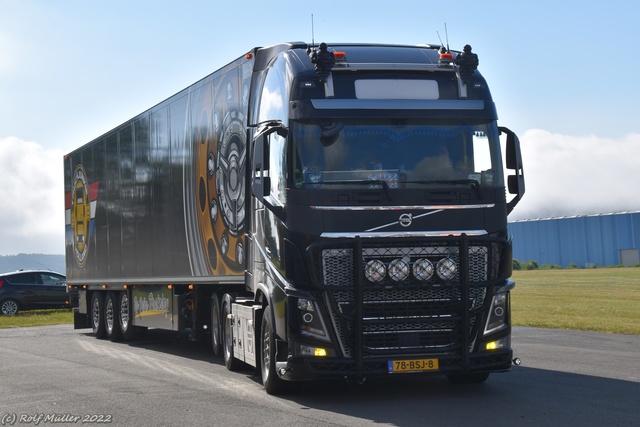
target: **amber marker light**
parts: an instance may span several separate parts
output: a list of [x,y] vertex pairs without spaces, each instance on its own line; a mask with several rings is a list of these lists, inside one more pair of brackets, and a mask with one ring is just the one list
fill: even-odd
[[168,285],[167,288],[171,290],[173,287],[172,285]]
[[440,59],[447,60],[453,60],[453,54],[448,52],[445,52],[440,54]]
[[245,55],[245,59],[247,59],[248,60],[253,58],[253,54],[250,52]]
[[194,288],[194,286],[193,285],[189,285],[188,288],[189,290],[193,290]]
[[107,285],[102,285],[102,289],[107,289]]

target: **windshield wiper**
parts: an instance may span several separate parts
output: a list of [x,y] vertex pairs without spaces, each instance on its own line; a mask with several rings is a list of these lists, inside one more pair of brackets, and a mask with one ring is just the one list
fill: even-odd
[[460,179],[458,180],[422,180],[402,181],[403,184],[407,183],[420,184],[435,184],[440,185],[444,184],[453,186],[454,185],[468,185],[475,189],[478,196],[478,198],[482,199],[482,195],[480,190],[480,186],[478,181],[470,179]]
[[315,184],[332,185],[347,185],[351,184],[362,185],[380,185],[384,190],[387,199],[390,201],[391,199],[389,191],[389,185],[386,180],[374,179],[370,179],[366,180],[337,180],[314,182],[305,184],[310,184],[317,185]]

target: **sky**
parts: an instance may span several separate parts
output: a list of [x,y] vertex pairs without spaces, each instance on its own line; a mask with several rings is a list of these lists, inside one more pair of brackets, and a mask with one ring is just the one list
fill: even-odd
[[640,3],[616,0],[603,3],[540,0],[533,2],[459,0],[455,2],[328,0],[321,2],[243,0],[238,2],[181,0],[0,0],[0,256],[22,253],[64,254],[64,200],[62,156],[140,113],[256,47],[291,41],[391,43],[411,44],[447,42],[455,51],[470,43],[480,60],[479,70],[487,80],[499,113],[499,124],[517,132],[521,143],[526,185],[525,197],[509,216],[511,220],[632,211],[640,210],[640,194],[636,172],[640,171],[640,54],[636,51],[640,36]]

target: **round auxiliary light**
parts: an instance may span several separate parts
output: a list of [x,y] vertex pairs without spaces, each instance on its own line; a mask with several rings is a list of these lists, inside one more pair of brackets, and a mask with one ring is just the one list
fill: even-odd
[[366,265],[364,270],[365,276],[370,282],[378,283],[384,279],[386,272],[386,268],[383,262],[379,260],[370,260]]
[[443,258],[437,263],[436,267],[436,271],[439,277],[444,280],[452,280],[455,276],[457,272],[457,265],[452,259],[448,258]]
[[434,272],[434,267],[432,263],[427,259],[420,259],[414,263],[412,268],[413,274],[416,279],[420,281],[427,281],[433,276]]
[[391,279],[397,282],[405,280],[409,276],[410,270],[408,262],[408,259],[395,259],[390,262],[389,267],[389,275]]

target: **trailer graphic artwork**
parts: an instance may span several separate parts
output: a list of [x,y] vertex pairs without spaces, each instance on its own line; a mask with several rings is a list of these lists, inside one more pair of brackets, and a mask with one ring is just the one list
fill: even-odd
[[72,236],[71,240],[73,247],[73,252],[75,260],[78,266],[82,267],[85,265],[90,246],[90,239],[93,234],[93,223],[95,215],[99,182],[90,184],[85,171],[82,165],[78,165],[73,175],[72,188],[72,193],[67,193],[65,199],[66,226],[68,234]]
[[[244,177],[247,155],[246,146],[246,115],[251,68],[249,63],[245,66],[230,71],[218,79],[213,80],[211,90],[202,91],[199,113],[201,117],[196,138],[196,167],[198,220],[203,249],[205,249],[210,273],[225,274],[242,271],[245,253],[242,240],[245,224],[245,182]],[[225,263],[218,263],[219,258]]]

